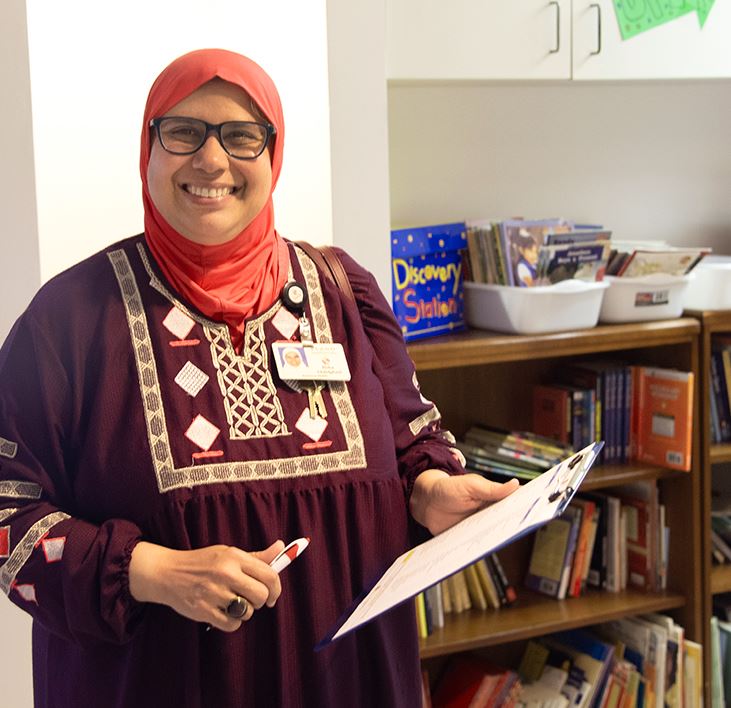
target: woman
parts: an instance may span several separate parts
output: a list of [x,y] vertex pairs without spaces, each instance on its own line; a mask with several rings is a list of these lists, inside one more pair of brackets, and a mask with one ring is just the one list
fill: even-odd
[[[420,693],[414,612],[409,602],[316,653],[313,648],[362,589],[408,546],[409,532],[421,525],[436,534],[481,506],[514,490],[463,472],[433,404],[421,396],[397,326],[372,277],[341,252],[358,304],[350,303],[301,250],[275,232],[271,196],[281,169],[284,131],[280,101],[270,78],[251,60],[219,49],[185,54],[164,70],[151,89],[143,120],[141,156],[145,233],[110,246],[46,284],[14,327],[0,354],[0,522],[8,540],[0,568],[0,583],[10,599],[32,615],[36,705],[45,707],[114,706],[414,706]],[[307,383],[279,379],[271,344],[284,339],[314,347],[339,341],[346,357],[350,380],[330,382],[313,406]],[[279,577],[269,564],[288,540],[311,536],[311,547]],[[299,282],[308,297],[304,309],[287,309],[280,294],[289,281]]]

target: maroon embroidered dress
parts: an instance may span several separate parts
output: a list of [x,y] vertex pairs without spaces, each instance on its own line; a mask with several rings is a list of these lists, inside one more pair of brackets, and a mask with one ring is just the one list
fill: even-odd
[[[292,322],[280,302],[247,324],[243,351],[234,354],[226,326],[205,319],[182,301],[165,282],[139,236],[97,254],[47,283],[18,321],[0,353],[0,586],[12,601],[32,615],[36,705],[62,708],[284,706],[416,706],[420,699],[417,645],[413,607],[409,602],[318,652],[312,650],[353,600],[410,543],[406,495],[415,475],[431,466],[459,473],[435,406],[421,396],[397,324],[371,276],[343,254],[358,301],[358,309],[319,273],[303,251],[290,245],[292,277],[307,286],[314,340],[343,343],[353,379],[325,388],[326,426],[322,431],[301,425],[308,398],[280,381],[271,358],[271,345]],[[282,574],[283,592],[275,608],[260,610],[235,634],[211,631],[161,605],[136,603],[129,594],[127,570],[132,547],[141,539],[183,550],[221,543],[253,550],[310,535],[311,547]]]

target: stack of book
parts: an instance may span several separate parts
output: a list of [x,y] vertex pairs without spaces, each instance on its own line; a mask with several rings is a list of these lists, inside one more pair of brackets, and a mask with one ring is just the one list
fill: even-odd
[[703,691],[702,646],[686,639],[684,629],[665,615],[651,614],[632,618],[624,618],[588,629],[569,630],[528,642],[518,673],[523,687],[520,698],[528,706],[527,699],[538,700],[530,705],[542,706],[562,695],[569,706],[634,706],[663,707],[700,706]]
[[667,246],[647,248],[633,248],[626,246],[611,250],[606,270],[607,275],[626,277],[639,277],[656,273],[679,276],[689,274],[708,253],[712,250],[707,247],[696,247],[684,248]]
[[477,425],[469,429],[457,446],[465,457],[467,470],[498,481],[505,481],[505,478],[516,477],[527,481],[534,478],[552,467],[573,452],[572,446],[544,436],[525,431],[507,431],[487,426]]
[[629,586],[649,591],[658,591],[666,588],[669,553],[669,530],[665,516],[665,505],[660,502],[657,484],[653,481],[626,485],[615,493],[582,494],[575,496],[564,513],[536,531],[525,581],[526,588],[559,599],[579,596],[592,587],[616,593]]
[[445,579],[416,596],[415,604],[419,634],[422,638],[426,638],[435,630],[444,626],[445,615],[461,613],[472,608],[480,610],[497,609],[512,604],[517,598],[516,590],[510,582],[497,555],[493,553],[482,558],[451,576]]
[[713,337],[710,363],[711,371],[711,389],[710,394],[711,416],[711,436],[714,444],[731,442],[731,336],[718,335]]
[[610,240],[611,232],[595,225],[577,225],[567,220],[555,218],[534,220],[514,219],[497,221],[483,220],[467,222],[467,247],[464,260],[466,279],[479,283],[526,287],[548,285],[568,279],[602,280],[611,252]]
[[535,385],[533,393],[533,431],[578,449],[595,440],[603,440],[602,463],[607,464],[625,463],[631,460],[687,471],[691,468],[692,416],[694,373],[661,368],[630,365],[614,361],[587,361],[566,367],[555,374],[548,383]]
[[[518,670],[496,665],[487,659],[473,654],[455,655],[447,664],[433,691],[425,680],[425,704],[434,708],[466,706],[477,708],[504,706],[543,708],[642,706],[649,708],[694,708],[702,706],[703,684],[703,661],[701,645],[685,638],[685,630],[670,618],[659,614],[650,614],[637,617],[625,618],[588,628],[568,630],[527,641]],[[718,666],[723,667],[723,654],[719,653]]]

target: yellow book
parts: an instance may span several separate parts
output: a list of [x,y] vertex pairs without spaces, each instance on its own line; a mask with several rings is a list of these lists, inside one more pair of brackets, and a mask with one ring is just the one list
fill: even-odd
[[471,601],[472,606],[485,611],[488,607],[487,599],[484,593],[474,563],[464,568],[465,577]]
[[415,603],[417,622],[419,637],[424,638],[428,637],[428,630],[427,625],[425,605],[423,592],[415,596]]
[[442,593],[443,610],[445,614],[453,613],[453,606],[450,587],[446,579],[440,582],[440,585]]
[[447,577],[446,582],[448,583],[452,604],[452,611],[455,613],[461,613],[465,608],[463,605],[462,598],[455,575]]
[[485,559],[481,557],[474,565],[484,593],[489,602],[490,606],[495,609],[499,609],[501,605],[500,599],[491,574],[488,569]]

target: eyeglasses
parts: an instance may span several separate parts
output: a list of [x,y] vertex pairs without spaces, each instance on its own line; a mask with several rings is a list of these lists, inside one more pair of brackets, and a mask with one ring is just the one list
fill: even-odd
[[272,124],[243,121],[230,121],[218,124],[211,124],[199,119],[184,117],[163,117],[150,120],[149,126],[155,129],[161,145],[168,153],[180,155],[193,154],[202,147],[212,132],[227,153],[236,159],[249,160],[255,159],[263,153],[271,137],[276,134],[276,129]]

